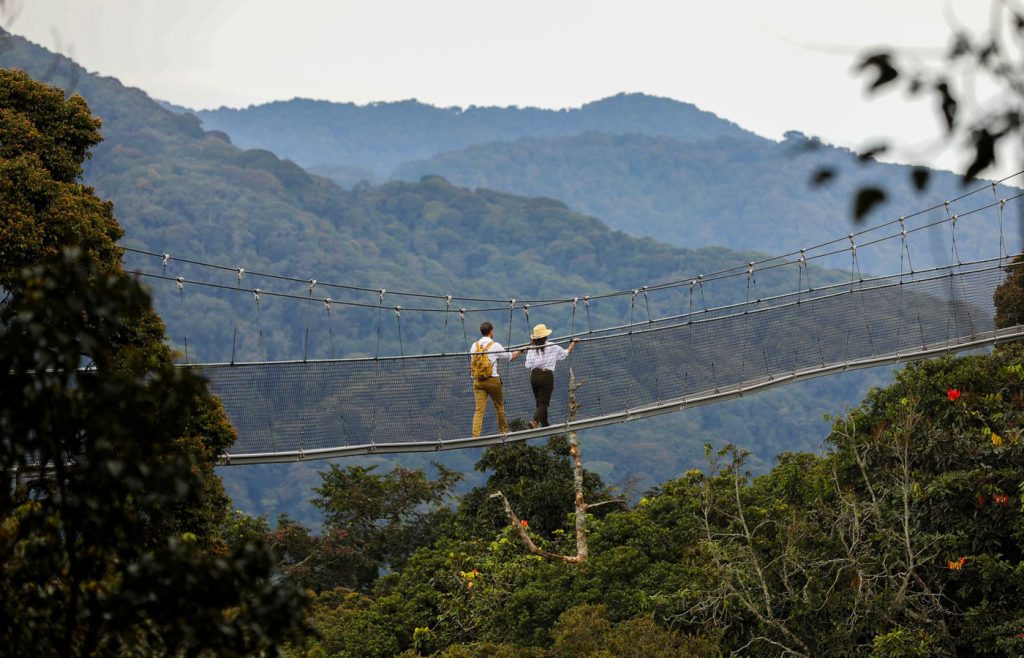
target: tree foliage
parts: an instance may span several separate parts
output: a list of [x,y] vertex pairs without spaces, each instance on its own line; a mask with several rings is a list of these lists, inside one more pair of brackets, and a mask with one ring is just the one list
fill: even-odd
[[[199,508],[205,488],[193,447],[180,438],[191,434],[204,412],[193,402],[209,395],[200,379],[167,363],[139,377],[120,368],[107,346],[126,320],[148,308],[148,297],[129,279],[102,272],[77,250],[25,271],[17,286],[22,292],[0,307],[0,431],[0,471],[17,481],[0,489],[0,641],[10,655],[71,656],[196,653],[210,649],[221,655],[248,655],[274,646],[301,623],[301,600],[289,585],[273,587],[267,579],[273,565],[268,550],[248,542],[231,550],[205,548],[213,539],[178,529],[181,510]],[[79,369],[83,353],[91,356],[91,368]]]
[[[531,530],[549,538],[554,532],[567,530],[567,520],[573,509],[574,493],[572,475],[569,465],[569,446],[565,435],[560,434],[550,438],[545,445],[532,445],[522,442],[486,448],[475,466],[476,470],[490,473],[485,484],[475,488],[463,497],[459,510],[459,528],[465,532],[482,534],[476,536],[489,537],[509,523],[501,506],[489,496],[496,491],[504,492],[519,518],[527,521]],[[608,497],[608,491],[598,474],[587,471],[584,477],[584,493],[589,501],[596,502]]]
[[385,475],[376,475],[373,467],[352,466],[344,468],[332,464],[329,470],[321,474],[323,484],[313,490],[318,494],[312,503],[324,513],[324,526],[328,534],[320,540],[320,550],[328,549],[332,543],[335,551],[346,550],[347,554],[333,568],[334,576],[340,580],[338,584],[357,589],[368,589],[382,570],[400,568],[417,547],[427,544],[451,529],[451,513],[444,504],[461,475],[437,464],[438,480],[429,480],[423,472],[397,467]]
[[994,295],[994,303],[996,311],[995,320],[995,328],[1004,328],[1024,324],[1024,267],[1019,266],[1024,260],[1024,256],[1018,255],[1012,259],[1006,268],[1007,276],[1003,283],[996,288]]
[[146,294],[122,272],[115,240],[122,235],[110,205],[78,181],[82,163],[99,140],[98,126],[81,97],[64,98],[63,91],[34,82],[23,73],[0,69],[0,211],[0,286],[5,292],[0,319],[0,471],[15,481],[0,490],[0,536],[3,645],[15,655],[102,655],[215,652],[239,656],[272,648],[301,623],[301,598],[290,586],[270,587],[271,553],[249,541],[229,547],[219,538],[227,501],[212,466],[235,436],[220,407],[199,378],[174,369],[160,321]]

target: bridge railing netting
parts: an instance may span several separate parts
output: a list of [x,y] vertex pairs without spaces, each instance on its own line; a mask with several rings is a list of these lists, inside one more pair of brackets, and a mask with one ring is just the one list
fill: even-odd
[[[373,452],[442,449],[540,436],[568,422],[569,369],[577,380],[575,426],[623,421],[634,415],[656,413],[798,376],[958,349],[995,342],[993,293],[1012,267],[1005,257],[889,277],[869,278],[711,309],[688,309],[679,315],[551,339],[563,345],[573,337],[582,340],[570,357],[558,364],[549,415],[553,428],[499,436],[493,408],[488,404],[482,438],[470,437],[474,403],[468,353],[373,358],[194,365],[220,397],[240,437],[230,453],[231,460],[260,461]],[[508,419],[530,420],[535,406],[523,358],[513,362],[498,361]]]

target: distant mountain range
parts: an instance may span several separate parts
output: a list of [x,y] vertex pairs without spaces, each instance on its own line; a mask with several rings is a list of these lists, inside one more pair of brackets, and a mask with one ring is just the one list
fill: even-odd
[[[225,131],[240,145],[270,149],[348,187],[363,179],[373,182],[393,178],[417,182],[423,175],[439,175],[456,184],[559,199],[576,211],[597,216],[614,228],[689,248],[717,245],[783,254],[959,197],[966,191],[958,175],[932,170],[927,193],[921,193],[911,184],[911,168],[861,158],[847,149],[833,147],[794,131],[781,142],[765,139],[690,104],[638,94],[622,94],[573,109],[556,111],[527,108],[436,108],[413,101],[359,105],[297,99],[246,108],[196,112],[207,128]],[[994,211],[965,222],[957,243],[961,259],[993,255],[996,237]],[[913,246],[917,268],[947,264],[952,254],[951,236],[933,233]],[[889,197],[860,224],[851,219],[854,190],[869,185],[884,187]],[[898,243],[862,255],[861,268],[884,273],[899,256]],[[949,213],[963,212],[994,200],[990,193],[950,206]],[[810,181],[823,166],[836,173],[830,184],[814,188]],[[1022,228],[1014,221],[1007,225],[1008,244],[1021,245]],[[923,223],[948,216],[943,208],[917,220]],[[1001,197],[1014,193],[1000,188]],[[842,257],[830,264],[842,267]]]
[[640,133],[666,136],[685,142],[718,137],[753,137],[752,133],[692,105],[641,94],[622,94],[573,109],[561,110],[508,107],[437,108],[414,100],[364,105],[297,99],[254,106],[242,110],[228,109],[195,112],[207,128],[227,132],[235,143],[246,148],[266,148],[314,171],[344,170],[343,183],[361,171],[373,179],[386,179],[396,167],[408,161],[429,158],[441,152],[482,143],[512,140],[522,137],[557,137],[591,131],[612,134]]

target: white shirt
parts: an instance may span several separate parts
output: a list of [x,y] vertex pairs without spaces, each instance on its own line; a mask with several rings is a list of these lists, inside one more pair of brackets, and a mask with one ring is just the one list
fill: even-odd
[[477,351],[477,346],[482,347],[490,343],[489,347],[487,348],[488,356],[492,364],[492,377],[498,377],[497,360],[507,360],[511,359],[511,353],[507,351],[501,344],[489,337],[485,336],[474,343],[470,350],[472,354]]
[[525,364],[526,369],[541,369],[554,371],[556,362],[563,359],[568,355],[568,351],[560,346],[555,344],[545,344],[542,352],[539,346],[532,346],[527,348]]

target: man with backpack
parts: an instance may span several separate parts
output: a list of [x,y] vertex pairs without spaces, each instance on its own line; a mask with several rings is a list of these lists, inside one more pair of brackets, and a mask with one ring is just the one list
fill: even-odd
[[492,400],[496,411],[499,433],[506,434],[509,430],[503,400],[502,384],[498,373],[497,364],[498,359],[513,361],[521,352],[509,352],[492,337],[494,329],[491,322],[485,321],[480,325],[481,338],[472,345],[470,370],[473,380],[475,407],[472,426],[472,437],[479,437],[482,431],[483,420],[488,398]]

